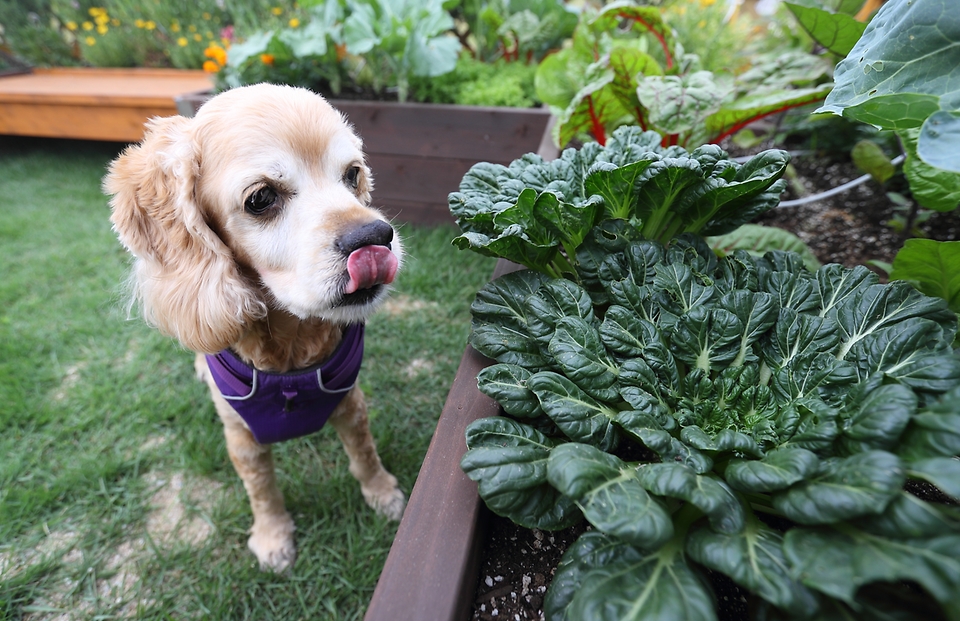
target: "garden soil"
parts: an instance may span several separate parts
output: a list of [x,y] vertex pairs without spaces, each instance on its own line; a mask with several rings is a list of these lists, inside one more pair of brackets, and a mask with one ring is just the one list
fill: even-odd
[[[885,187],[871,180],[832,198],[794,207],[777,208],[762,216],[759,223],[785,229],[799,236],[812,250],[821,263],[838,263],[848,267],[865,265],[876,271],[885,279],[885,273],[870,262],[891,263],[906,237],[899,231],[915,222],[917,231],[929,238],[946,241],[960,240],[960,210],[948,213],[920,213],[919,217],[911,216],[909,207],[900,209],[888,195],[889,191],[905,193],[909,191],[902,179],[893,178]],[[582,524],[563,531],[549,532],[521,528],[504,518],[490,516],[471,619],[475,621],[522,621],[543,619],[544,596],[563,553],[587,527]],[[848,161],[807,156],[794,158],[793,164],[796,174],[782,200],[790,200],[828,190],[859,177],[863,174]],[[716,592],[719,621],[737,621],[748,618],[747,601],[734,584],[721,574],[708,575]]]

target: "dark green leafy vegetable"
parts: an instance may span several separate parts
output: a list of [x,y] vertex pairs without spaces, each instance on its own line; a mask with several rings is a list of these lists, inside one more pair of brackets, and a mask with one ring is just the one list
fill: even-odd
[[[497,362],[480,375],[480,390],[501,402],[507,415],[471,424],[463,466],[492,510],[528,525],[566,524],[583,516],[594,527],[567,551],[545,601],[547,619],[715,619],[715,608],[702,568],[722,573],[784,618],[849,617],[880,610],[902,619],[922,616],[897,588],[878,601],[871,585],[910,579],[947,618],[957,618],[960,583],[960,511],[903,492],[907,480],[922,481],[953,497],[960,496],[960,358],[952,348],[958,319],[943,300],[927,297],[902,281],[883,285],[872,271],[829,265],[810,273],[798,255],[774,250],[759,257],[737,250],[719,259],[700,236],[687,232],[665,244],[644,237],[643,221],[672,222],[673,212],[657,210],[658,203],[686,204],[676,198],[700,181],[690,172],[705,162],[689,155],[657,173],[663,158],[597,183],[600,211],[617,198],[619,188],[637,187],[643,179],[662,179],[644,193],[644,208],[575,235],[583,240],[574,253],[559,250],[575,272],[569,280],[521,270],[485,286],[475,302],[472,345]],[[620,459],[628,444],[641,445],[659,458],[651,463]],[[522,173],[487,186],[502,195]],[[590,172],[564,191],[589,186]],[[761,159],[747,170],[766,168]],[[564,195],[584,203],[584,194]]]
[[461,249],[469,248],[488,255],[503,257],[549,275],[577,278],[582,249],[592,241],[588,238],[596,225],[617,219],[629,223],[644,238],[665,242],[687,231],[711,236],[727,233],[776,205],[785,183],[780,179],[790,159],[784,151],[767,150],[741,165],[730,160],[718,146],[705,145],[689,153],[680,147],[661,148],[659,134],[624,126],[614,132],[605,148],[591,142],[580,150],[566,149],[559,159],[548,162],[531,153],[506,166],[487,163],[475,164],[462,180],[459,192],[450,194],[449,205],[463,233],[453,241]]

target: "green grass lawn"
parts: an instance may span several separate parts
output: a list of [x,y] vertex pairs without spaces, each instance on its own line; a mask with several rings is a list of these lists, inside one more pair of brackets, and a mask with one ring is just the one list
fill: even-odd
[[[226,455],[221,426],[203,385],[193,377],[192,354],[128,316],[122,284],[130,261],[110,230],[108,205],[98,186],[106,165],[118,152],[118,145],[62,141],[0,139],[0,358],[0,619],[361,619],[397,528],[366,507],[332,428],[275,447],[279,481],[297,525],[298,561],[288,576],[260,572],[246,544],[251,518],[245,492]],[[368,394],[372,427],[384,462],[410,493],[466,341],[472,296],[493,271],[493,261],[452,248],[453,228],[401,227],[409,256],[389,305],[369,322],[362,384]]]

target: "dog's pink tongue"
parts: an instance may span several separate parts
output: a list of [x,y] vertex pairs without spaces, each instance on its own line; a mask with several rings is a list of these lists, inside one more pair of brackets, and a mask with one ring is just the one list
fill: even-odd
[[398,262],[396,257],[390,249],[385,246],[373,245],[362,247],[352,252],[347,259],[347,269],[349,276],[349,280],[343,292],[348,294],[380,284],[389,284],[394,280],[398,267]]

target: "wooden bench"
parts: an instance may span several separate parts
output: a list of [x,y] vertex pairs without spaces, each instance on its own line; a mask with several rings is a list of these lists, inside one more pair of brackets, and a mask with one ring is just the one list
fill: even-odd
[[203,71],[167,69],[119,69],[53,68],[36,69],[29,73],[0,77],[0,134],[126,142],[134,142],[142,139],[144,122],[153,116],[170,116],[178,113],[175,98],[188,93],[210,90],[213,86],[210,76]]

